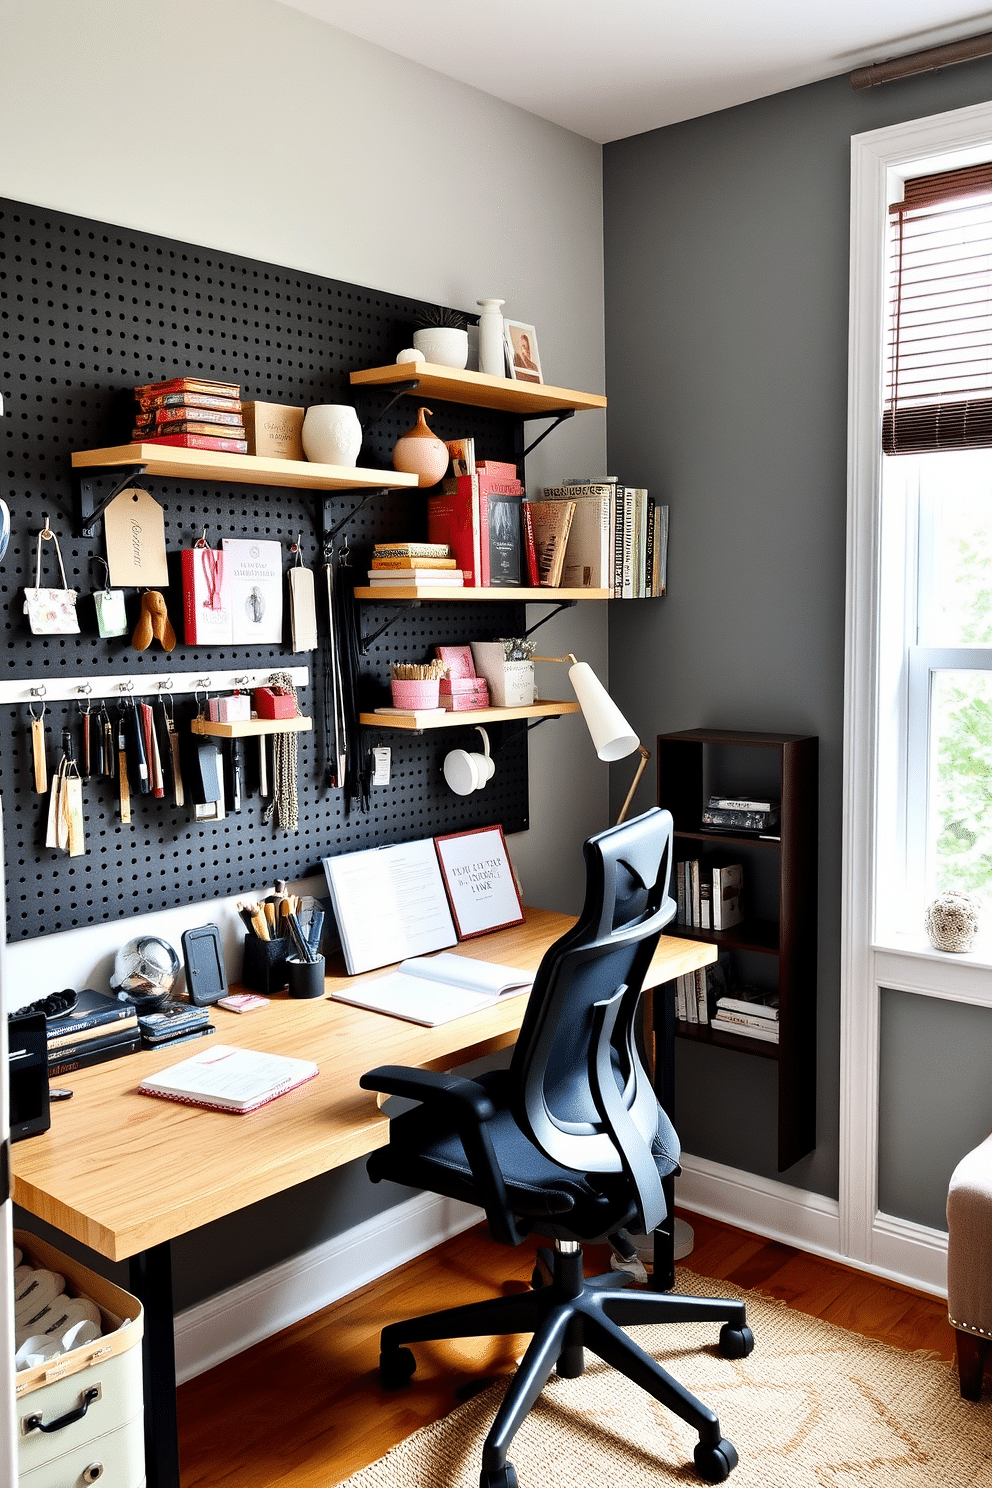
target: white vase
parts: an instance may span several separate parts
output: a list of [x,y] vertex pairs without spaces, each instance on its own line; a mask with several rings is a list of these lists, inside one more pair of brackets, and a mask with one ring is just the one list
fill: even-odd
[[354,467],[358,458],[362,442],[362,431],[356,411],[351,405],[330,404],[313,406],[307,409],[302,428],[302,444],[307,460],[316,463]]
[[414,348],[423,353],[428,363],[459,369],[465,368],[468,357],[468,339],[466,330],[453,327],[428,327],[416,331],[413,336]]
[[505,376],[505,358],[503,334],[503,318],[499,309],[505,302],[501,299],[481,299],[476,302],[482,308],[479,323],[479,371],[492,376]]

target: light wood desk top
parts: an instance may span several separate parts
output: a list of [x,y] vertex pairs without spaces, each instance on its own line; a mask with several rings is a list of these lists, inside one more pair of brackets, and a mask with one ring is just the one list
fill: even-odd
[[[243,1117],[139,1095],[136,1087],[146,1076],[193,1054],[202,1046],[197,1040],[174,1048],[141,1052],[59,1078],[74,1090],[73,1100],[53,1104],[51,1130],[12,1147],[13,1199],[26,1210],[111,1259],[121,1260],[385,1146],[389,1123],[377,1107],[375,1094],[359,1089],[359,1077],[383,1062],[446,1069],[514,1043],[527,1002],[523,995],[436,1028],[426,1028],[322,998],[294,1001],[283,994],[261,1011],[238,1016],[216,1008],[214,1041],[315,1060],[321,1069],[318,1078]],[[528,908],[526,924],[458,945],[458,954],[536,969],[546,948],[574,922],[573,917]],[[663,936],[645,985],[655,986],[717,958],[714,946]],[[342,975],[327,977],[327,992],[355,981]]]

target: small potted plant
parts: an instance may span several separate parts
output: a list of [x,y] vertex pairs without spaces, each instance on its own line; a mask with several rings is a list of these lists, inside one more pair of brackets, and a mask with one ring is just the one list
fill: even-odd
[[465,368],[468,358],[468,336],[465,316],[458,312],[441,307],[429,307],[418,316],[413,337],[414,348],[422,352],[428,363],[458,369]]
[[477,675],[484,676],[489,686],[493,706],[509,707],[530,706],[535,700],[536,693],[534,664],[531,658],[537,644],[524,638],[505,638],[489,642],[470,642]]

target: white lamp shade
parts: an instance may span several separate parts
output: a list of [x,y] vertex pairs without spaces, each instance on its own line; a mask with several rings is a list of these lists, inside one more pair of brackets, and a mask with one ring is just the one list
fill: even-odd
[[583,662],[577,662],[569,669],[569,678],[574,690],[598,756],[602,761],[611,762],[619,760],[639,749],[639,739],[589,665]]

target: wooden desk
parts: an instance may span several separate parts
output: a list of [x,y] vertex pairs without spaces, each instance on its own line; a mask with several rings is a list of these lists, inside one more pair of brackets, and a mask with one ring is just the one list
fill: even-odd
[[[169,1240],[386,1145],[389,1129],[372,1093],[359,1089],[359,1076],[383,1062],[447,1069],[514,1043],[527,1001],[521,996],[437,1028],[426,1028],[322,998],[300,1002],[278,995],[269,1008],[245,1016],[215,1011],[216,1041],[315,1060],[320,1076],[243,1118],[138,1095],[141,1079],[198,1051],[199,1042],[134,1055],[72,1073],[73,1101],[53,1105],[51,1130],[12,1147],[12,1197],[23,1208],[110,1259],[131,1261],[131,1288],[145,1306],[145,1391],[148,1488],[179,1488]],[[458,945],[458,954],[536,969],[547,947],[575,922],[572,917],[528,908],[526,924]],[[715,947],[663,936],[645,985],[653,987],[715,959]],[[342,973],[327,977],[327,992],[355,982]]]

